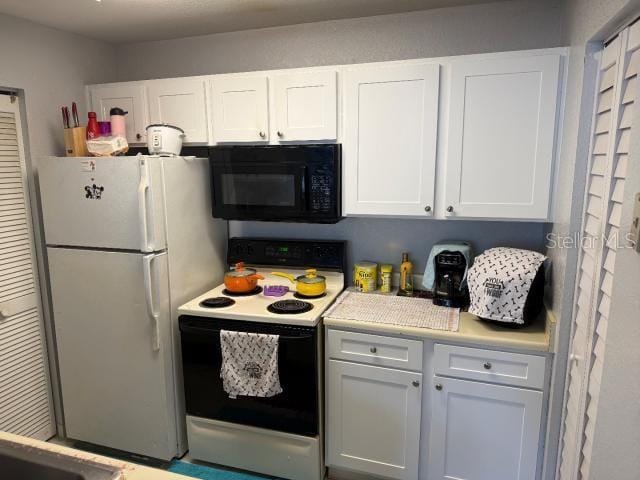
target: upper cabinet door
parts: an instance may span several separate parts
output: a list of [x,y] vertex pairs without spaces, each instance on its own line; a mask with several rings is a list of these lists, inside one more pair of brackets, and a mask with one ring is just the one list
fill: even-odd
[[323,72],[297,73],[274,76],[276,132],[277,140],[284,141],[337,140],[337,75],[335,71],[325,71]]
[[458,62],[452,65],[449,123],[446,159],[445,215],[452,216],[545,220],[549,217],[559,84],[560,55],[542,55],[519,58]]
[[212,82],[212,101],[214,142],[264,142],[269,140],[268,87],[268,81],[266,76],[245,77],[241,76],[216,77]]
[[110,109],[114,107],[119,107],[128,112],[126,116],[126,134],[128,143],[142,143],[146,142],[146,128],[148,124],[148,115],[146,94],[145,87],[142,83],[134,84],[116,84],[108,86],[95,86],[89,87],[92,108],[97,114],[100,121],[109,121],[110,117]]
[[208,143],[208,127],[206,93],[206,82],[200,78],[181,78],[177,79],[157,80],[147,82],[147,90],[149,101],[150,119],[151,123],[164,123],[176,126],[183,129],[185,133],[184,143]]
[[410,65],[378,66],[346,71],[344,83],[344,134],[343,153],[345,196],[345,214],[412,216],[430,216],[433,210],[438,110],[439,64],[414,64]]

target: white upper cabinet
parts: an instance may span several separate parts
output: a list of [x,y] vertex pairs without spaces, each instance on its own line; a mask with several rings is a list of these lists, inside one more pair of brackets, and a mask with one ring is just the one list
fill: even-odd
[[449,126],[444,159],[446,171],[444,214],[451,217],[476,217],[514,219],[545,220],[549,218],[559,86],[560,56],[556,54],[509,58],[489,58],[482,60],[456,60],[451,67],[451,86],[449,106]]
[[89,90],[90,102],[92,110],[96,112],[100,121],[110,121],[110,109],[114,107],[119,107],[128,112],[126,116],[126,134],[128,143],[142,143],[146,142],[146,128],[148,124],[148,114],[146,93],[144,84],[140,83],[127,83],[123,84],[103,85],[90,86]]
[[209,124],[207,116],[206,83],[204,79],[196,77],[175,79],[155,80],[147,82],[147,93],[149,100],[150,123],[164,123],[176,126],[184,130],[185,134],[184,143],[208,143]]
[[438,111],[439,64],[402,64],[357,68],[345,71],[344,88],[344,140],[343,144],[344,184],[344,212],[349,215],[429,216],[433,213]]
[[282,142],[291,141],[337,140],[337,71],[317,71],[277,75],[273,77],[275,120],[275,132],[277,140]]
[[212,102],[214,142],[264,142],[269,141],[268,78],[259,74],[258,76],[223,76],[212,78]]

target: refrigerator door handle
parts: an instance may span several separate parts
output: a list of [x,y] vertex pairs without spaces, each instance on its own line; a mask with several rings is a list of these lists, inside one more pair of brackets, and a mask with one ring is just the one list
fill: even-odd
[[138,205],[140,220],[140,230],[142,243],[141,247],[141,251],[145,252],[149,252],[153,250],[149,243],[147,205],[147,193],[149,189],[149,171],[148,162],[144,159],[140,159],[140,181],[138,187]]
[[153,323],[152,346],[153,351],[160,351],[160,328],[159,321],[160,313],[156,310],[153,292],[154,282],[152,268],[152,262],[157,256],[157,254],[152,254],[143,256],[144,283],[145,289],[145,297],[147,309],[150,314]]

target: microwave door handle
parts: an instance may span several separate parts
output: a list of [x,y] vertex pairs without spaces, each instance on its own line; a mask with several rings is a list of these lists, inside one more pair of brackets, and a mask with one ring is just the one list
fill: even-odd
[[309,190],[311,186],[308,176],[308,170],[306,166],[301,168],[300,183],[301,205],[304,205],[304,210],[309,211],[310,209],[310,199]]
[[153,289],[154,285],[152,267],[153,260],[157,257],[157,253],[143,256],[143,270],[145,294],[146,305],[152,321],[152,350],[156,352],[160,350],[160,336],[159,313],[155,307],[155,301],[153,293]]
[[140,179],[138,187],[138,202],[139,220],[141,240],[141,252],[149,252],[153,250],[149,243],[148,224],[148,209],[147,196],[149,189],[149,172],[148,161],[144,159],[140,159]]

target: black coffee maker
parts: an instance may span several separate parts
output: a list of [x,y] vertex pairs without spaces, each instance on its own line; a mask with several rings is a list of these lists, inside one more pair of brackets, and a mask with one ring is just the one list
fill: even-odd
[[464,255],[458,251],[442,251],[435,256],[434,263],[435,281],[433,291],[433,303],[436,305],[455,308],[463,308],[469,306],[469,296],[468,289],[464,281],[467,268],[467,261]]

